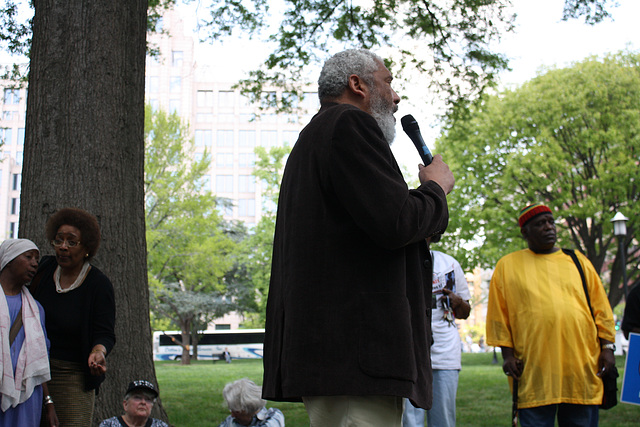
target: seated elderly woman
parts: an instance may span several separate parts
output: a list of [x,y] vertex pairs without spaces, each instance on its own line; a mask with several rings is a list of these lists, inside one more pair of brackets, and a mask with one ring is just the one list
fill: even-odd
[[138,380],[130,383],[126,392],[123,403],[125,414],[121,416],[113,417],[102,421],[99,427],[169,427],[168,424],[158,419],[150,418],[150,414],[157,397],[158,393],[155,387],[151,382],[144,380]]
[[221,423],[219,427],[256,426],[276,427],[285,426],[285,421],[283,413],[280,410],[273,408],[266,409],[266,401],[261,398],[262,391],[260,387],[247,378],[243,378],[230,383],[226,384],[223,390],[223,396],[231,413],[226,420]]

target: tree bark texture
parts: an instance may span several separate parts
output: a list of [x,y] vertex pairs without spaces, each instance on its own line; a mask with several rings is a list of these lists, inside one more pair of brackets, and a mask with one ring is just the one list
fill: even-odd
[[[157,384],[152,357],[152,339],[149,320],[149,301],[146,266],[146,249],[144,213],[144,94],[147,0],[113,0],[102,2],[83,0],[54,1],[35,0],[25,139],[20,220],[20,235],[36,242],[44,254],[54,253],[44,234],[44,223],[52,213],[61,207],[79,207],[96,215],[101,226],[102,244],[93,263],[109,277],[114,286],[116,301],[116,345],[107,359],[107,375],[96,401],[94,422],[123,413],[122,402],[128,382],[137,379],[147,379]],[[167,419],[161,405],[156,405],[151,416]]]

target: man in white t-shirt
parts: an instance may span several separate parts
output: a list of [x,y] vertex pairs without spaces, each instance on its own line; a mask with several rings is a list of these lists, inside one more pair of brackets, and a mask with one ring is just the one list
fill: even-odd
[[[470,294],[463,270],[460,265],[453,257],[437,251],[431,251],[433,262],[432,309],[432,328],[434,341],[431,347],[431,359],[433,371],[433,406],[427,413],[428,427],[456,427],[456,397],[459,372],[461,368],[461,343],[455,319],[466,319],[470,312]],[[424,409],[415,407],[406,399],[403,420],[403,427],[424,427]],[[430,243],[434,243],[440,240],[440,234],[430,239]]]

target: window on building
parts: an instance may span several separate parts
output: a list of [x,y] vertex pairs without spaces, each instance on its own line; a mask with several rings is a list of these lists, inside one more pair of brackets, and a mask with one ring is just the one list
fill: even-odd
[[158,93],[159,91],[160,86],[159,81],[159,77],[157,76],[151,76],[148,78],[148,82],[147,93]]
[[19,89],[15,89],[7,88],[5,89],[4,90],[4,104],[7,105],[18,105],[20,101],[20,96]]
[[4,143],[4,144],[8,145],[12,143],[12,128],[0,128],[0,142]]
[[201,146],[210,147],[212,144],[212,130],[208,129],[203,130],[201,129],[196,129],[194,133],[195,139],[195,146]]
[[173,93],[180,93],[181,91],[182,84],[182,80],[180,76],[173,76],[171,77],[170,78],[170,92]]
[[21,174],[13,174],[12,177],[12,190],[15,191],[19,191],[21,188]]
[[252,175],[239,175],[238,188],[239,186],[239,192],[244,192],[255,193],[255,188],[256,180],[254,176]]
[[24,145],[25,133],[25,128],[18,128],[17,137],[17,144],[20,145]]
[[269,91],[267,92],[262,92],[262,99],[263,103],[267,103],[267,105],[275,105],[275,104],[277,100],[277,95],[275,91]]
[[282,97],[283,103],[285,102],[290,103],[290,104],[293,108],[297,108],[299,104],[299,99],[297,95],[293,93],[285,92],[283,94],[282,92]]
[[169,102],[169,110],[170,114],[176,113],[174,114],[180,115],[181,107],[181,100],[179,99],[171,99]]
[[217,133],[217,147],[233,147],[234,143],[234,131],[232,130],[218,130]]
[[264,114],[260,116],[260,121],[262,121],[264,123],[269,123],[273,124],[278,123],[278,115],[274,114]]
[[216,193],[233,193],[233,175],[216,175]]
[[19,112],[15,111],[4,111],[3,114],[3,120],[8,121],[20,120],[20,116]]
[[214,117],[212,113],[197,113],[196,117],[196,121],[199,123],[213,123],[213,117]]
[[289,147],[293,147],[293,146],[297,140],[299,133],[298,131],[283,131],[282,134],[282,145],[288,145]]
[[220,168],[228,168],[233,167],[233,153],[217,153],[216,156],[216,166]]
[[175,67],[181,67],[183,64],[184,55],[183,51],[179,51],[175,50],[177,51],[172,51],[172,66]]
[[238,118],[240,123],[250,123],[254,121],[256,117],[255,114],[251,113],[241,113],[243,114],[239,114]]
[[317,92],[305,92],[303,95],[300,106],[308,113],[314,113],[318,110],[319,106],[319,101]]
[[248,108],[252,106],[253,104],[248,96],[244,95],[240,95],[239,100],[239,104],[241,108]]
[[11,207],[10,214],[13,215],[18,215],[19,213],[19,198],[12,198],[11,201]]
[[253,153],[240,153],[238,157],[239,157],[239,159],[238,163],[239,167],[254,167],[255,165],[255,154]]
[[197,93],[197,106],[200,107],[212,107],[213,105],[213,91],[209,90],[198,90]]
[[238,199],[238,215],[242,217],[251,216],[255,216],[255,199]]
[[151,107],[152,111],[156,112],[158,111],[160,106],[159,101],[158,99],[149,99],[148,102]]
[[235,93],[232,91],[219,91],[218,94],[218,106],[222,108],[232,108],[234,107],[235,97]]
[[16,164],[18,165],[22,165],[23,161],[23,153],[22,151],[18,151],[17,153],[16,151]]
[[274,147],[278,146],[277,131],[262,131],[261,134],[261,146],[267,148]]
[[239,133],[239,146],[242,147],[247,147],[251,148],[255,147],[256,143],[256,131],[254,130],[240,130]]
[[217,115],[218,119],[218,123],[234,123],[235,119],[235,115],[233,114],[219,114]]

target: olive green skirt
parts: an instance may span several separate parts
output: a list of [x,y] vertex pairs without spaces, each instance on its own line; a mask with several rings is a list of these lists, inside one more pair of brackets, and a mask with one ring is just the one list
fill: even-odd
[[50,359],[51,379],[48,383],[49,392],[54,402],[54,406],[60,423],[60,427],[86,427],[91,426],[93,415],[95,399],[95,390],[84,391],[85,382],[83,365],[76,363],[54,359]]

